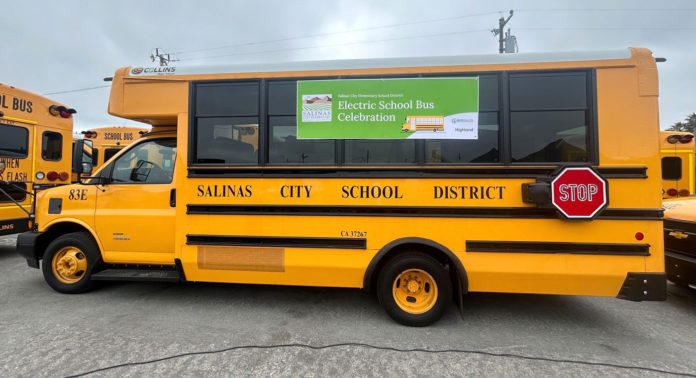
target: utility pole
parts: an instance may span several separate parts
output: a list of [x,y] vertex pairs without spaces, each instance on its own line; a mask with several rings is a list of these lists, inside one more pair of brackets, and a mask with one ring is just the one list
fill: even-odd
[[[504,27],[509,21],[513,15],[513,10],[510,10],[507,19],[504,17],[499,18],[499,28],[490,30],[494,36],[499,36],[499,53],[502,54],[506,52],[514,52],[509,49],[506,49],[504,45],[505,40],[510,38],[509,34],[506,36],[504,32]],[[511,37],[514,38],[514,36]]]
[[159,48],[154,48],[151,53],[150,58],[153,62],[158,61],[160,66],[168,66],[168,63],[178,61],[178,59],[172,58],[171,58],[169,53],[165,53]]

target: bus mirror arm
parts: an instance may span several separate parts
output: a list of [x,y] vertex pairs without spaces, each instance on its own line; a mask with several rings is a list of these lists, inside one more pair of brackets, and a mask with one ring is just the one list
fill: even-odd
[[[78,179],[78,183],[82,185],[106,185],[110,183],[110,181],[108,178],[100,176],[83,176]],[[89,181],[89,183],[87,182],[85,181]]]

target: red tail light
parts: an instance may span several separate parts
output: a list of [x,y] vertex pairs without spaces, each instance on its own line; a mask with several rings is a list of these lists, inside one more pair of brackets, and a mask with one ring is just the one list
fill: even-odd
[[682,189],[681,191],[680,189],[678,193],[680,197],[686,197],[690,195],[690,193],[688,189]]
[[690,143],[691,141],[694,137],[693,135],[681,135],[679,141],[681,143]]
[[636,240],[640,241],[644,239],[644,234],[641,232],[637,232],[635,235]]
[[64,181],[68,180],[70,176],[68,172],[63,171],[58,174],[58,178],[62,181]]
[[57,177],[59,176],[57,172],[53,171],[50,171],[46,174],[46,178],[50,181],[54,181],[59,178]]
[[[678,194],[678,193],[677,189],[671,188],[667,190],[667,194],[670,196],[677,196]],[[49,173],[50,175],[50,172]]]

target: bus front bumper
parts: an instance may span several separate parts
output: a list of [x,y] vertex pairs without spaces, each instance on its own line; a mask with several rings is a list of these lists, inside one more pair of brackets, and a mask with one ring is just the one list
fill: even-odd
[[39,269],[39,260],[37,252],[37,246],[38,238],[43,234],[39,232],[29,231],[30,232],[25,232],[18,235],[16,249],[19,254],[26,259],[28,266]]
[[628,272],[625,280],[616,298],[634,301],[662,301],[666,300],[666,273]]

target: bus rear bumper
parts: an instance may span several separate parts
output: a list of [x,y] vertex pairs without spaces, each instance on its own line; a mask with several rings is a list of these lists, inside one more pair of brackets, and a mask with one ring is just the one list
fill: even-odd
[[666,300],[666,273],[633,272],[628,272],[625,280],[616,298],[634,301],[662,301]]
[[39,261],[36,249],[37,249],[38,238],[43,234],[39,232],[30,231],[19,234],[17,238],[17,244],[16,249],[19,254],[26,259],[28,266],[39,269]]

